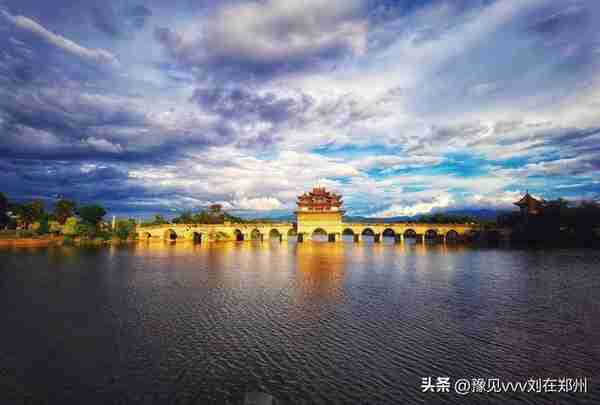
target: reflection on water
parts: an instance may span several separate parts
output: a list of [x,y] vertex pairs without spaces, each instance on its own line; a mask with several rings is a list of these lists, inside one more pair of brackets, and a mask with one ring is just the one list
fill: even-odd
[[[11,248],[0,250],[0,307],[9,309],[0,313],[0,403],[100,404],[241,403],[245,391],[266,391],[291,404],[377,404],[421,403],[431,400],[419,391],[422,376],[505,378],[511,381],[538,376],[597,377],[600,354],[599,252],[578,250],[540,251],[473,249],[466,246],[414,243],[394,244],[384,238],[381,243],[281,243],[273,241],[196,244],[186,242],[79,248]],[[471,398],[469,403],[597,403],[598,390],[576,396],[560,394],[508,395],[493,393]],[[437,403],[456,403],[454,395],[437,395]]]

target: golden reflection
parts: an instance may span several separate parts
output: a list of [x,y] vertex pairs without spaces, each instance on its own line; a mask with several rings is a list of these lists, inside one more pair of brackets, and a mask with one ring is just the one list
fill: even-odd
[[309,300],[316,297],[337,300],[341,298],[341,288],[344,279],[346,256],[348,252],[343,244],[339,243],[315,242],[307,242],[296,245],[296,258],[298,275],[298,279],[300,290],[300,299]]
[[[174,260],[183,260],[205,264],[209,271],[223,268],[235,270],[231,272],[214,272],[213,276],[218,282],[231,287],[248,282],[256,281],[267,285],[267,281],[277,280],[277,285],[282,286],[294,278],[295,269],[299,299],[304,301],[312,298],[341,299],[345,275],[345,266],[349,262],[362,264],[354,268],[356,273],[366,273],[375,268],[393,266],[399,261],[404,261],[411,255],[421,257],[432,254],[445,255],[466,249],[465,245],[421,243],[369,243],[339,242],[335,243],[308,241],[301,243],[273,241],[234,241],[195,243],[191,241],[163,242],[151,242],[143,241],[134,246],[137,254],[168,258],[167,266],[174,265]],[[416,270],[424,270],[425,261],[419,259],[416,263]]]

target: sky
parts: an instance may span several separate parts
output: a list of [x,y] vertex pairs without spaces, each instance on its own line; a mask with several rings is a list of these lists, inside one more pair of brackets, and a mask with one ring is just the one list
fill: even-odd
[[249,216],[274,216],[293,212],[298,194],[319,185],[342,194],[348,215],[379,217],[403,216],[461,209],[510,209],[525,191],[545,199],[563,197],[573,201],[600,199],[600,2],[593,0],[362,0],[158,1],[0,0],[0,190],[13,200],[42,199],[49,205],[60,195],[83,203],[101,203],[113,214],[144,217],[156,213],[175,213],[219,203],[232,212]]

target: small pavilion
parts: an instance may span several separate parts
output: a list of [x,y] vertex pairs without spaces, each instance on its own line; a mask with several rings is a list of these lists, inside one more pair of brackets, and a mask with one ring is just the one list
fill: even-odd
[[532,196],[527,191],[525,195],[518,201],[513,204],[517,205],[520,209],[520,211],[523,216],[535,215],[539,213],[541,208],[542,202],[538,200]]

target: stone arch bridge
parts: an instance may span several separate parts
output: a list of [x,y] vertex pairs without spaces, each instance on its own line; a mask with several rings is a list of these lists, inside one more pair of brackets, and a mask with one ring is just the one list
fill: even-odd
[[417,223],[363,223],[307,224],[299,226],[293,223],[247,223],[239,224],[227,222],[223,224],[168,224],[138,227],[137,232],[140,240],[172,240],[215,241],[228,240],[237,241],[277,239],[281,241],[288,240],[290,236],[296,237],[299,242],[314,239],[323,240],[323,235],[328,240],[332,242],[341,240],[343,235],[346,239],[350,237],[357,242],[368,239],[379,242],[384,238],[393,238],[397,242],[401,242],[405,239],[444,241],[449,240],[459,240],[471,232],[476,232],[481,228],[476,224],[439,224]]

